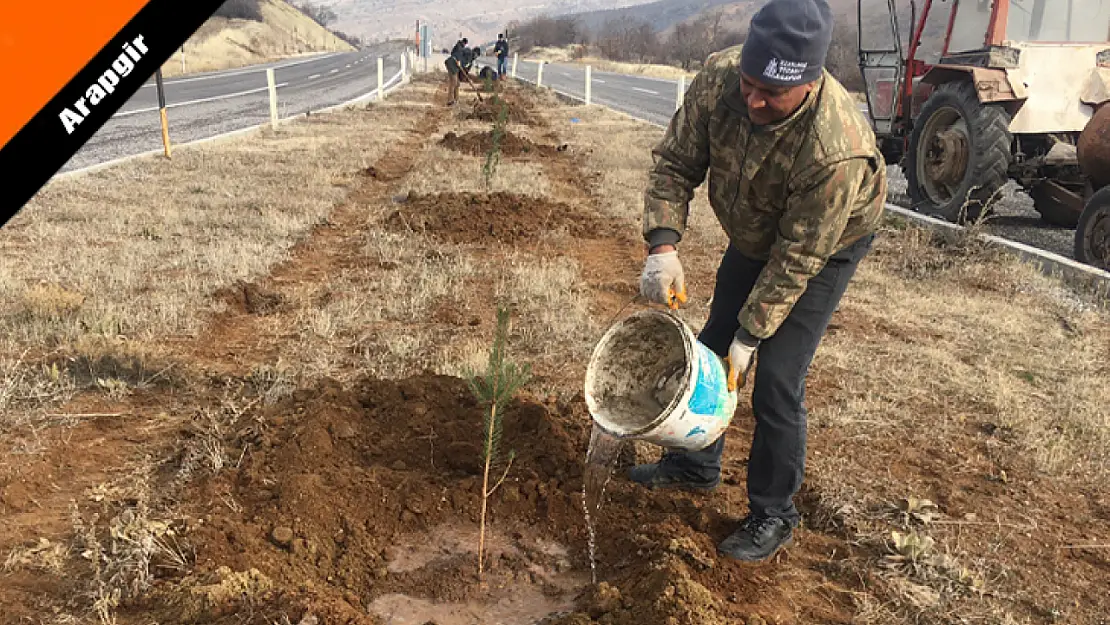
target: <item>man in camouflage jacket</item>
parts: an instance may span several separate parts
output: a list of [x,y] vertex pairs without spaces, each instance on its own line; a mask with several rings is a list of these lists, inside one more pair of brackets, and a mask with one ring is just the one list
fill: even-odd
[[[752,394],[755,428],[748,466],[749,515],[718,550],[740,560],[765,560],[790,541],[800,516],[792,501],[804,477],[806,436],[805,381],[814,353],[860,260],[869,251],[886,199],[886,169],[869,123],[847,90],[823,68],[833,21],[826,0],[772,0],[754,16],[746,43],[711,55],[693,82],[661,141],[652,152],[655,160],[645,195],[644,234],[649,252],[641,279],[641,292],[651,301],[675,306],[686,301],[685,281],[676,248],[686,228],[689,201],[708,173],[710,203],[730,242],[718,269],[709,318],[698,339],[728,362],[730,388],[744,387],[758,351]],[[719,484],[724,435],[704,450],[694,452],[667,450],[660,463],[633,466],[629,478],[646,486],[710,490]]]

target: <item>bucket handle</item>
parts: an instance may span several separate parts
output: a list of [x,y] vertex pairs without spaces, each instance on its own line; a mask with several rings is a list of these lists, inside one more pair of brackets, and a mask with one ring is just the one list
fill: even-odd
[[[629,306],[636,302],[645,303],[649,303],[642,294],[638,293],[629,300],[613,315],[612,315],[602,327],[601,335],[598,338],[606,332]],[[661,312],[681,321],[681,318],[676,314],[676,310],[669,307],[658,310]]]

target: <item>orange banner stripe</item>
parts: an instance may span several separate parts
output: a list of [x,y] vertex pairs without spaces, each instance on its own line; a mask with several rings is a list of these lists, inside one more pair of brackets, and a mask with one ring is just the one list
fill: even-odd
[[3,87],[4,97],[0,99],[0,146],[6,144],[36,114],[147,4],[147,0],[0,0],[0,83]]

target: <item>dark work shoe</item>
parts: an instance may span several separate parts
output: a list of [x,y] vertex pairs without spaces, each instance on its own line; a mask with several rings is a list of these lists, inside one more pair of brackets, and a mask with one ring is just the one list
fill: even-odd
[[768,559],[783,547],[793,543],[793,527],[787,520],[775,517],[761,517],[750,515],[741,522],[740,528],[724,540],[718,547],[718,552],[725,556],[744,561],[759,561]]
[[628,475],[631,480],[652,489],[663,488],[674,488],[684,490],[700,492],[709,492],[715,489],[720,483],[719,473],[713,480],[708,480],[693,478],[679,468],[667,462],[666,457],[659,463],[636,465],[629,469]]

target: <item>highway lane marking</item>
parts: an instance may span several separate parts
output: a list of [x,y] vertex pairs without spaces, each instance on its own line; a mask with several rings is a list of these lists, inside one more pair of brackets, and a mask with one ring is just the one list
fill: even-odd
[[313,80],[320,77],[320,74],[313,74],[308,77],[308,80]]
[[605,80],[593,78],[591,76],[592,81],[597,83],[604,84],[607,82]]
[[659,95],[659,93],[655,91],[643,88],[637,87],[632,87],[632,89],[638,91],[654,95]]
[[[166,109],[196,104],[220,100],[269,90],[267,86],[254,89],[228,94],[203,98],[177,103],[167,104]],[[117,113],[112,118],[119,118],[142,113],[160,110],[158,106],[140,109],[130,110]],[[275,88],[287,86],[288,82],[276,84]]]
[[[678,81],[677,79],[665,79],[642,75],[617,73],[613,72],[594,72],[597,73],[602,73],[614,77],[631,78],[636,80],[663,83],[670,85],[676,85]],[[691,79],[687,78],[686,82],[688,85]]]
[[[163,85],[168,85],[205,80],[215,79],[252,73],[264,73],[266,68],[260,67],[235,70],[210,75],[176,79],[163,81]],[[281,65],[274,66],[275,71],[277,70],[317,61],[321,61],[342,53],[331,53],[322,56],[304,60],[296,61]],[[152,87],[157,86],[155,82],[144,83],[143,87]]]
[[333,74],[338,72],[340,70],[336,68],[337,69],[333,69],[328,72],[329,74]]
[[345,69],[349,69],[353,66],[351,64],[347,64],[345,67]]

